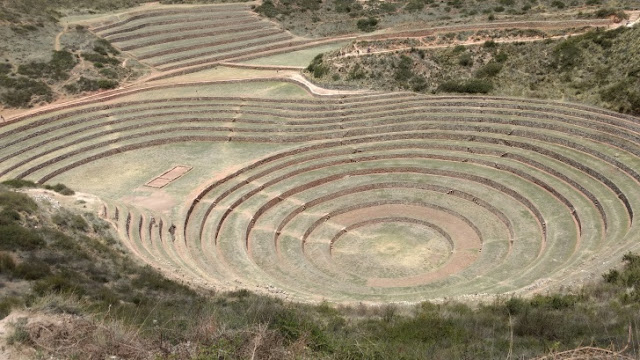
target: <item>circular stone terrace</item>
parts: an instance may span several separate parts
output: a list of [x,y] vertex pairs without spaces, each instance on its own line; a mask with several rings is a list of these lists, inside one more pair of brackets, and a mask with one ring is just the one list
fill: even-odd
[[[101,196],[105,204],[97,211],[115,225],[124,245],[138,258],[170,275],[197,285],[224,289],[245,288],[285,294],[296,300],[365,301],[409,301],[483,293],[527,292],[583,280],[608,268],[624,252],[636,249],[639,238],[636,215],[640,207],[640,121],[636,118],[582,105],[522,99],[485,97],[436,97],[405,93],[346,94],[322,96],[311,94],[303,84],[269,80],[160,85],[135,90],[115,91],[93,99],[33,113],[0,126],[0,179],[24,178],[44,183],[64,182],[71,187]],[[158,175],[163,179],[161,188],[144,186]]]

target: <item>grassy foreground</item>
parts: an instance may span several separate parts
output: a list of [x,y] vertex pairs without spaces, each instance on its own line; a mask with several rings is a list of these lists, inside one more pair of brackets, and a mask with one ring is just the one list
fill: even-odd
[[[166,279],[149,267],[141,267],[131,260],[111,235],[110,226],[93,214],[65,208],[48,196],[29,196],[8,187],[31,185],[13,181],[0,188],[0,316],[4,317],[14,310],[26,314],[15,322],[8,342],[13,346],[34,348],[40,357],[100,359],[112,356],[129,359],[159,358],[174,359],[242,359],[246,358],[275,359],[311,358],[316,359],[422,359],[531,357],[583,346],[607,347],[637,358],[640,347],[637,338],[640,321],[640,292],[640,256],[629,254],[624,257],[624,267],[604,274],[604,280],[579,289],[567,289],[564,293],[539,295],[529,298],[503,298],[471,306],[457,301],[428,302],[412,305],[393,304],[378,306],[361,304],[349,305],[291,303],[241,290],[228,293],[204,293]],[[66,188],[58,186],[62,193],[71,194]],[[45,321],[61,317],[65,322]],[[74,200],[80,210],[83,202]]]

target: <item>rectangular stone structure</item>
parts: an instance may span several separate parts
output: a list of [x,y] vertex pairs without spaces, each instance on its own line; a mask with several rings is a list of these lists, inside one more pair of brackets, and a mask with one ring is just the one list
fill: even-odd
[[145,186],[156,188],[161,188],[165,186],[179,178],[192,169],[192,167],[186,166],[178,165],[166,171],[162,174],[145,183]]

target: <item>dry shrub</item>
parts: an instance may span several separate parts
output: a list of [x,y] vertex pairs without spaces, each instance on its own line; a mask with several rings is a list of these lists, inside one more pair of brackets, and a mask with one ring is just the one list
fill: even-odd
[[143,341],[138,335],[136,331],[118,322],[97,322],[84,319],[80,317],[67,315],[58,317],[36,318],[25,326],[28,336],[26,343],[42,349],[51,355],[64,358],[101,359],[106,359],[111,357],[131,359],[148,359],[158,355],[153,349],[152,344]]
[[303,354],[307,351],[307,342],[304,336],[289,345],[285,345],[285,339],[276,331],[270,330],[266,324],[260,324],[248,330],[229,330],[221,329],[214,337],[209,339],[208,345],[200,347],[197,352],[197,359],[227,358],[232,359],[262,359],[266,360],[271,359],[275,360],[294,359],[301,358]]
[[554,353],[541,357],[535,359],[540,360],[615,360],[630,360],[634,358],[628,356],[622,355],[623,351],[617,352],[612,350],[593,347],[582,347],[566,351]]

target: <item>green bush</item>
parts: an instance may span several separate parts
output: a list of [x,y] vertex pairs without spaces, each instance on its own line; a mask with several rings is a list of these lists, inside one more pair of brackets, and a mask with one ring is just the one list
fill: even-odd
[[[12,188],[38,188],[42,187],[41,185],[31,181],[22,179],[13,179],[2,182],[2,184]],[[43,188],[54,191],[63,195],[73,195],[76,193],[71,189],[63,184],[59,183],[55,185],[45,185]]]
[[7,75],[11,73],[13,68],[11,64],[7,63],[0,63],[0,75]]
[[12,274],[16,267],[15,261],[14,261],[12,256],[11,255],[7,253],[1,252],[0,255],[0,274]]
[[120,53],[117,49],[113,47],[109,41],[105,39],[99,39],[94,42],[94,46],[93,50],[98,53],[103,55],[106,56],[109,54],[113,55],[117,55]]
[[362,10],[362,6],[358,1],[352,0],[334,0],[334,8],[336,12],[341,13],[349,13]]
[[38,99],[47,102],[53,101],[53,93],[50,87],[43,82],[30,79],[23,76],[9,77],[0,74],[0,86],[9,89],[0,96],[0,100],[9,107],[26,107],[30,106],[31,102]]
[[371,32],[375,30],[376,30],[378,23],[378,19],[371,17],[367,18],[366,18],[358,20],[357,25],[358,29],[359,29],[364,32]]
[[35,188],[39,187],[39,185],[33,181],[21,179],[11,179],[9,180],[3,181],[2,184],[12,188]]
[[256,7],[255,11],[261,14],[270,18],[274,18],[280,13],[271,0],[264,0],[260,6]]
[[17,224],[21,219],[20,213],[19,213],[13,209],[9,208],[5,208],[0,211],[0,225],[8,225]]
[[32,230],[26,229],[18,225],[2,225],[0,228],[0,250],[12,251],[19,250],[33,250],[45,246],[45,243],[38,233]]
[[396,69],[394,73],[394,79],[398,82],[400,82],[403,87],[407,87],[407,82],[414,76],[413,67],[413,60],[411,57],[404,55],[400,56],[400,60],[396,66]]
[[529,310],[530,307],[529,302],[521,298],[513,297],[505,302],[504,307],[508,315],[518,315],[524,313]]
[[108,68],[104,68],[99,70],[99,73],[107,78],[112,79],[118,79],[119,75],[118,72],[112,69]]
[[629,15],[627,14],[622,10],[611,8],[604,8],[596,11],[593,15],[594,17],[599,18],[607,18],[613,16],[614,16],[620,19],[628,19]]
[[493,77],[497,75],[502,69],[502,64],[501,64],[497,62],[490,62],[485,65],[477,70],[475,74],[476,77]]
[[561,310],[566,309],[573,308],[579,299],[576,295],[564,295],[558,294],[546,295],[542,295],[538,294],[533,297],[530,302],[532,308],[543,308],[551,310]]
[[39,260],[34,258],[30,258],[17,265],[13,273],[17,277],[26,280],[36,280],[41,279],[51,274],[50,266]]
[[76,231],[80,231],[84,232],[88,230],[89,226],[82,216],[66,211],[60,211],[53,215],[52,218],[53,223],[64,229],[68,229]]
[[503,63],[504,62],[508,59],[508,54],[505,52],[499,52],[494,58],[495,61],[499,63]]
[[411,0],[405,5],[404,10],[408,12],[415,12],[420,11],[426,6],[425,1],[421,0]]
[[323,54],[317,54],[307,68],[307,70],[311,72],[315,78],[320,78],[327,74],[329,71],[329,66],[324,64],[323,61]]
[[484,42],[483,47],[486,48],[490,49],[495,48],[497,47],[497,43],[493,40],[488,40]]
[[78,242],[69,236],[57,230],[49,228],[46,228],[41,231],[41,236],[45,239],[50,246],[52,248],[66,251],[77,257],[75,253],[79,251],[80,249]]
[[3,319],[10,314],[11,310],[16,307],[22,304],[22,303],[21,299],[15,296],[5,296],[0,299],[0,320]]
[[73,84],[69,84],[64,87],[68,92],[73,93],[77,93],[89,91],[95,91],[100,90],[113,89],[117,87],[119,83],[115,80],[99,79],[98,80],[85,78],[86,77],[81,77],[77,82]]
[[320,9],[321,2],[317,0],[292,0],[282,1],[275,3],[270,0],[265,0],[261,5],[256,7],[255,11],[267,17],[274,18],[280,15],[288,16],[295,12],[303,13],[309,11],[316,11]]
[[628,253],[623,256],[624,265],[622,271],[620,271],[613,269],[603,275],[604,280],[609,283],[628,289],[632,289],[632,297],[640,300],[640,294],[638,289],[640,288],[640,256],[632,253]]
[[531,309],[517,318],[514,325],[514,334],[520,337],[529,337],[547,341],[558,341],[567,342],[578,337],[582,337],[589,333],[588,325],[588,321],[576,321],[580,317],[569,317],[561,311],[552,311],[541,309]]
[[409,85],[412,90],[416,92],[421,92],[426,90],[428,86],[427,80],[422,76],[418,75],[415,76],[410,79],[409,84]]
[[375,332],[375,337],[380,340],[387,338],[395,342],[406,343],[411,343],[416,342],[428,345],[459,343],[466,335],[465,329],[458,326],[450,319],[444,318],[438,313],[422,313],[413,318],[402,318],[390,323],[386,326],[382,326],[378,325],[379,330]]
[[396,12],[397,10],[397,5],[393,3],[385,2],[383,2],[379,4],[379,9],[382,13],[386,13],[391,14]]
[[452,52],[455,54],[464,52],[468,49],[463,45],[457,45],[453,48]]
[[84,292],[77,284],[73,278],[62,274],[57,274],[55,275],[50,275],[36,281],[33,287],[33,293],[39,296],[43,296],[52,293],[73,293],[79,295],[83,294]]
[[437,90],[441,92],[469,93],[471,94],[478,93],[487,93],[493,90],[493,84],[487,80],[479,79],[472,79],[465,81],[448,81],[440,84]]
[[181,294],[193,294],[193,291],[187,287],[167,279],[148,265],[143,268],[139,268],[137,272],[137,276],[132,280],[131,285],[137,289],[147,290],[162,291],[168,293]]
[[565,40],[560,42],[553,50],[553,65],[560,68],[564,70],[575,67],[581,63],[582,59],[582,52],[576,43],[580,40],[575,40]]
[[471,54],[467,53],[465,53],[460,56],[458,60],[458,64],[462,66],[469,67],[473,65],[473,58]]
[[19,65],[17,73],[36,79],[49,79],[55,81],[69,79],[69,72],[77,63],[77,61],[73,55],[73,54],[65,50],[60,51],[53,51],[52,58],[48,63],[40,62],[32,62]]
[[0,207],[10,209],[18,212],[22,212],[31,213],[36,210],[38,206],[35,201],[25,194],[20,193],[16,192],[5,191],[0,193]]
[[366,74],[360,63],[356,63],[354,67],[350,70],[347,76],[348,81],[349,80],[355,80],[364,79],[366,76]]
[[275,311],[275,315],[269,324],[269,327],[281,334],[288,343],[292,343],[306,336],[307,345],[314,351],[327,351],[331,350],[331,345],[327,336],[323,330],[315,323],[307,320],[305,316],[294,309],[286,308],[283,307]]
[[45,189],[54,191],[62,195],[68,196],[76,194],[75,193],[75,192],[63,184],[59,183],[55,185],[45,185],[44,187]]
[[82,58],[83,58],[88,61],[93,62],[95,66],[96,65],[100,64],[104,66],[104,64],[114,65],[118,65],[120,61],[116,58],[114,58],[106,56],[96,53],[86,53],[86,52],[81,54]]

